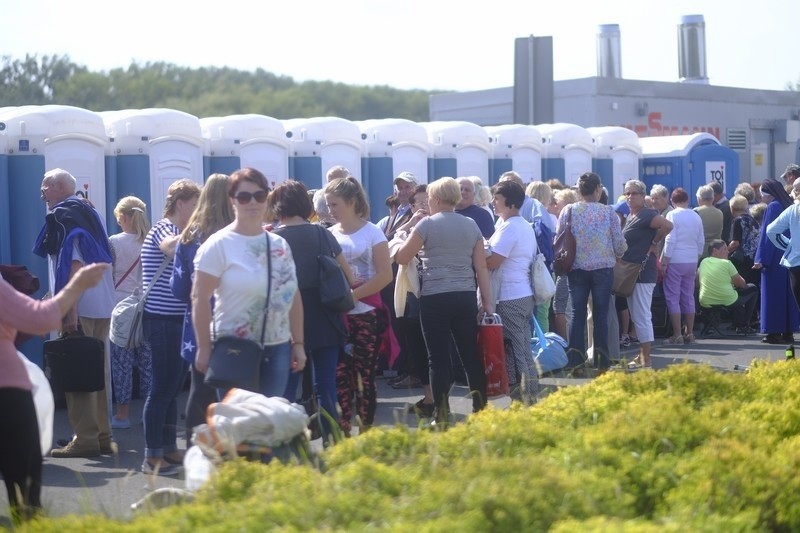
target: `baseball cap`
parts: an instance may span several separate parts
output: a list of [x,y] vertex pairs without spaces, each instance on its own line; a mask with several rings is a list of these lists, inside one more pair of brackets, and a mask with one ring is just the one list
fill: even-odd
[[415,177],[412,172],[404,171],[397,175],[398,176],[394,179],[394,183],[397,183],[399,181],[404,181],[410,183],[416,184],[417,182]]
[[789,175],[792,175],[796,177],[800,177],[800,165],[796,164],[789,164],[781,177],[782,179],[786,180]]

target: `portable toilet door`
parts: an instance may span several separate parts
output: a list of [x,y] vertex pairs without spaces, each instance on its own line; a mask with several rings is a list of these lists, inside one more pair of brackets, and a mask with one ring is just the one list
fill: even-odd
[[536,125],[537,129],[541,132],[543,141],[542,180],[554,178],[560,179],[566,186],[572,186],[576,184],[580,175],[592,169],[592,160],[595,148],[591,134],[584,128],[573,124],[561,123]]
[[346,167],[354,178],[362,182],[362,158],[365,151],[359,128],[354,122],[336,117],[317,117],[304,119],[290,119],[283,122],[289,147],[289,165],[290,175],[295,179],[304,182],[308,189],[318,189],[324,186],[327,169],[340,165]]
[[108,137],[114,148],[117,166],[116,200],[127,195],[137,196],[147,204],[150,218],[153,223],[161,219],[169,185],[180,179],[187,178],[200,185],[204,183],[203,146],[199,118],[177,110],[152,108],[139,110],[125,110],[103,116]]
[[610,126],[606,127],[591,127],[586,129],[594,138],[595,156],[593,160],[593,172],[599,175],[603,184],[607,188],[611,203],[623,192],[625,183],[630,180],[641,178],[642,151],[638,136],[634,131],[623,127]]
[[288,145],[283,124],[280,120],[267,116],[255,114],[244,114],[200,119],[201,131],[209,149],[209,162],[207,175],[215,172],[230,174],[237,169],[248,167],[257,169],[265,175],[272,188],[289,178],[289,158]]
[[480,177],[484,184],[488,184],[489,176],[489,162],[490,146],[487,133],[482,127],[470,122],[458,121],[436,121],[419,123],[426,129],[433,153],[432,168],[432,178],[436,179],[446,176],[454,177],[475,176]]
[[370,205],[371,217],[374,223],[389,213],[384,200],[394,192],[394,179],[402,172],[412,172],[420,185],[428,183],[428,160],[431,154],[431,149],[425,128],[413,121],[402,119],[377,119],[357,122],[365,148],[366,158],[363,182]]
[[517,124],[485,127],[491,146],[491,154],[489,162],[489,185],[493,185],[499,181],[499,177],[504,173],[512,170],[518,173],[524,182],[541,181],[542,163],[542,139],[541,134],[534,126]]
[[689,195],[692,205],[696,204],[695,194],[698,188],[715,180],[721,183],[727,196],[731,197],[739,180],[739,159],[735,151],[720,144],[716,137],[708,133],[700,132],[690,135],[646,137],[639,140],[643,151],[643,180],[649,189],[655,184],[661,184],[672,190],[679,186],[685,189]]

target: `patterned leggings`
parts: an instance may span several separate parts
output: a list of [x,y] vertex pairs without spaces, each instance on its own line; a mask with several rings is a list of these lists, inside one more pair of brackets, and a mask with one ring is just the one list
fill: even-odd
[[512,399],[522,400],[527,403],[534,400],[538,391],[538,378],[530,347],[531,333],[530,323],[534,308],[533,300],[530,296],[524,298],[500,301],[496,306],[496,312],[501,318],[503,323],[507,370]]
[[144,342],[139,348],[127,349],[110,343],[111,355],[112,380],[115,400],[117,404],[129,404],[132,396],[132,372],[133,362],[136,361],[140,376],[140,398],[146,398],[150,390],[152,379],[152,351],[149,342]]
[[377,362],[377,319],[374,310],[367,313],[346,315],[348,334],[345,347],[345,353],[341,354],[336,370],[337,395],[341,411],[340,425],[346,435],[350,434],[354,400],[356,413],[365,427],[371,426],[374,420],[377,402],[375,375]]

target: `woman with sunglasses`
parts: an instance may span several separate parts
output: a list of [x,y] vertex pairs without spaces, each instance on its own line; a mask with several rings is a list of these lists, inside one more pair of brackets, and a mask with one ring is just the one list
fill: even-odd
[[[235,171],[229,178],[229,194],[234,210],[234,222],[210,236],[198,249],[195,259],[195,278],[192,290],[193,320],[197,342],[195,366],[199,372],[206,373],[212,349],[211,321],[215,336],[235,336],[261,342],[263,329],[263,343],[267,356],[261,363],[259,393],[269,397],[283,396],[291,372],[302,372],[306,361],[304,346],[303,311],[291,249],[282,237],[264,231],[262,225],[266,211],[269,188],[266,176],[251,167]],[[215,300],[213,316],[210,303],[212,295]],[[268,285],[270,292],[266,310]],[[268,318],[264,325],[265,312]]]
[[767,228],[786,209],[792,205],[792,200],[781,183],[774,179],[768,178],[761,185],[760,190],[763,201],[767,206],[761,227],[758,247],[756,251],[754,268],[761,271],[761,286],[760,320],[761,332],[765,334],[762,342],[773,344],[790,343],[794,342],[793,333],[800,323],[797,303],[794,298],[788,270],[780,264],[783,253],[768,237]]

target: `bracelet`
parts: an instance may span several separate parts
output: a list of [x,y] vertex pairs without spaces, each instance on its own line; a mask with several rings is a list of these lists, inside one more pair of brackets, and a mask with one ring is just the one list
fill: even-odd
[[304,342],[302,341],[296,341],[292,340],[291,343],[292,346],[297,345],[304,345]]
[[659,241],[656,241],[655,240],[651,241],[651,244],[654,245],[658,245],[659,243]]

